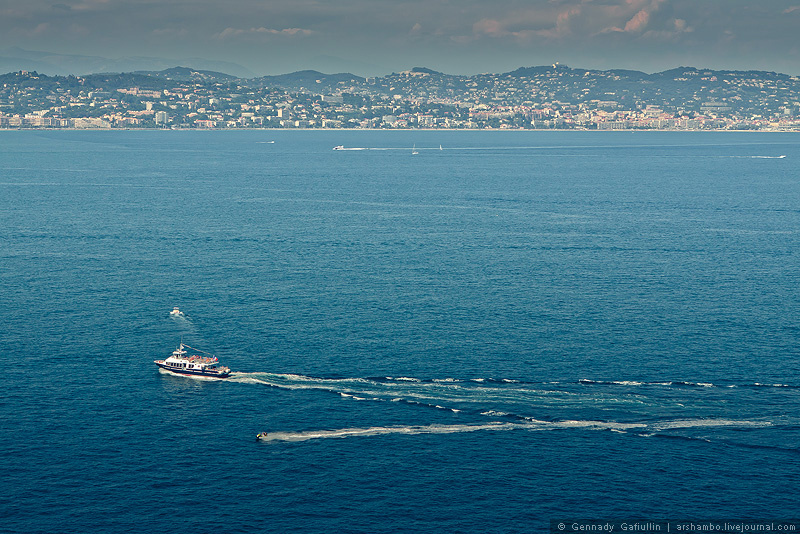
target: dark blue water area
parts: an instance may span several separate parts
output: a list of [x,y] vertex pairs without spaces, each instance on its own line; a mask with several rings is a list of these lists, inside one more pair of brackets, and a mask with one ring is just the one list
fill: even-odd
[[[547,532],[551,519],[784,519],[796,517],[800,499],[800,276],[800,136],[780,133],[243,131],[239,132],[23,131],[0,134],[0,342],[5,370],[2,390],[0,532]],[[160,372],[152,361],[166,357],[181,341],[215,354],[235,372],[227,380],[193,379]],[[178,305],[185,317],[168,315]]]

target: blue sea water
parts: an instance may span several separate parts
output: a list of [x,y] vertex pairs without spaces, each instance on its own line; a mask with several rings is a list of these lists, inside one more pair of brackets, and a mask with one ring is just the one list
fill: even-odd
[[[1,532],[348,532],[549,532],[551,519],[786,519],[798,516],[800,476],[800,136],[758,133],[245,131],[241,132],[23,131],[0,133],[0,347],[3,357],[0,517]],[[194,379],[161,373],[152,362],[168,355],[181,341],[214,353],[235,372],[226,380]],[[182,319],[168,316],[173,305],[187,313]]]

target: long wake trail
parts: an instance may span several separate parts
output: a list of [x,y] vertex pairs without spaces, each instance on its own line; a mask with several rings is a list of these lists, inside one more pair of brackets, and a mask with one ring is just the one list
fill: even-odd
[[282,431],[269,433],[265,438],[260,438],[264,441],[305,441],[315,439],[340,438],[374,436],[393,434],[413,435],[428,434],[446,434],[483,431],[506,431],[520,428],[525,425],[508,423],[492,422],[491,423],[470,425],[465,424],[459,425],[433,425],[399,426],[383,427],[379,426],[366,428],[348,428],[344,429],[291,432]]
[[[699,145],[686,144],[634,145],[533,145],[529,146],[521,145],[499,146],[444,146],[413,147],[414,153],[425,152],[447,152],[451,153],[490,152],[531,152],[539,155],[596,157],[596,150],[641,149],[674,149],[695,148]],[[692,154],[677,154],[648,155],[642,157],[667,157],[732,158],[773,159],[786,159],[786,154],[759,154],[747,153],[732,155]],[[371,147],[367,146],[359,147],[343,147],[336,147],[336,151],[353,152],[407,152],[413,149],[409,147]],[[760,143],[752,144],[745,143],[734,145],[701,145],[701,147],[721,147],[742,148],[753,145],[760,145]]]
[[464,380],[450,378],[425,380],[411,377],[351,378],[320,378],[291,374],[241,373],[232,374],[230,381],[296,391],[315,391],[334,395],[346,401],[399,403],[425,409],[450,411],[457,420],[457,424],[425,424],[390,426],[371,426],[335,429],[269,432],[266,441],[305,441],[314,439],[345,438],[389,435],[449,434],[469,432],[538,431],[578,429],[607,431],[649,437],[661,437],[720,442],[748,447],[757,446],[759,442],[740,442],[728,440],[729,434],[743,434],[768,428],[787,428],[794,433],[800,428],[800,420],[772,416],[755,406],[748,410],[730,410],[731,403],[751,404],[750,397],[766,390],[773,395],[796,394],[798,387],[787,384],[714,384],[706,382],[670,381],[595,381],[586,379],[569,382],[527,382],[515,380],[480,379]]

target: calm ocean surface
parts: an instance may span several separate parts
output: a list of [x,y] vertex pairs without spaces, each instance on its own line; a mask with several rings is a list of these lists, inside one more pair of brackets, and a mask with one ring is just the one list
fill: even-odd
[[[800,513],[800,135],[750,133],[428,132],[249,131],[245,132],[0,132],[0,344],[5,370],[2,391],[0,531],[13,533],[390,532],[548,533],[551,519],[790,519]],[[235,372],[229,380],[200,380],[163,374],[152,362],[167,356],[181,340],[214,353]],[[173,305],[186,312],[186,318],[170,318]],[[255,441],[260,431],[270,432],[271,441]],[[371,150],[330,150],[335,145]]]

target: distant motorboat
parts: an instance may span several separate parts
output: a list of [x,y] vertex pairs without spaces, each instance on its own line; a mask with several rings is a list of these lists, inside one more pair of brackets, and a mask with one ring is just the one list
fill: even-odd
[[176,305],[170,313],[170,316],[175,317],[183,317],[186,315],[178,309],[180,308],[178,307]]
[[339,145],[334,147],[333,146],[333,150],[340,151],[363,151],[370,150],[369,148],[363,147],[347,147],[347,148],[343,145]]

